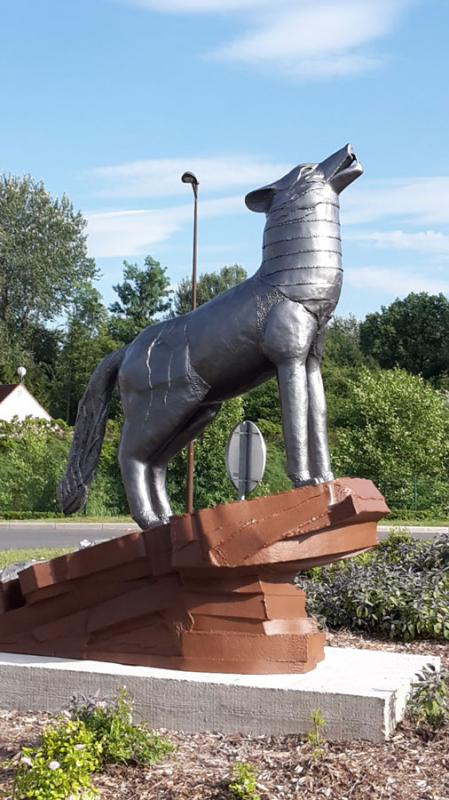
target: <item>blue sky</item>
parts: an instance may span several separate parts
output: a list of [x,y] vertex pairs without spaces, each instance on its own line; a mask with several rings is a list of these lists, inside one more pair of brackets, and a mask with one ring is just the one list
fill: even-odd
[[192,194],[179,180],[184,169],[193,169],[200,179],[200,271],[219,269],[223,264],[240,263],[251,273],[259,267],[263,217],[245,209],[244,193],[278,177],[298,163],[320,160],[350,141],[365,167],[365,175],[341,196],[345,277],[338,313],[363,315],[412,290],[449,293],[449,95],[448,0],[253,0],[1,0],[0,94],[3,117],[0,132],[0,170],[17,174],[30,173],[56,195],[66,192],[88,220],[89,248],[102,272],[100,287],[107,301],[113,300],[112,284],[120,280],[122,259],[140,262],[147,253],[164,263],[174,283],[190,272]]

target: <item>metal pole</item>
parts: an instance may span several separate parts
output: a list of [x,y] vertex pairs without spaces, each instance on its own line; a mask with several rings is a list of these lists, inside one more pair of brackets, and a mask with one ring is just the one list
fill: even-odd
[[[191,184],[194,196],[193,236],[192,284],[192,310],[196,309],[197,301],[197,238],[198,216],[198,190],[199,182],[195,175],[191,172],[187,172],[182,175],[182,182]],[[194,475],[194,441],[192,440],[187,447],[187,470],[186,493],[186,513],[193,513]]]

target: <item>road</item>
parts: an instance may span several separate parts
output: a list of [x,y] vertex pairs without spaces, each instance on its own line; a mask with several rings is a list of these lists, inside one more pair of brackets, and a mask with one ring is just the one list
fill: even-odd
[[[91,541],[101,541],[120,536],[138,528],[131,523],[68,523],[62,522],[42,523],[37,521],[29,522],[12,522],[0,522],[0,550],[32,548],[71,547],[76,548],[80,541],[84,539]],[[449,533],[449,527],[407,527],[415,539],[425,539],[434,537],[441,533]],[[380,539],[385,538],[391,530],[391,526],[379,526]]]
[[68,523],[62,522],[42,523],[37,521],[23,522],[0,522],[0,550],[61,547],[76,548],[83,539],[91,541],[102,541],[123,535],[133,530],[138,530],[137,526],[127,522],[117,523]]

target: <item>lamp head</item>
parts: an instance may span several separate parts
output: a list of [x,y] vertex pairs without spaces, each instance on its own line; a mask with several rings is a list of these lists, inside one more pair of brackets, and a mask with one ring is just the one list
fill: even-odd
[[181,180],[182,182],[191,185],[195,196],[196,196],[199,184],[197,177],[191,171],[187,171],[182,175]]

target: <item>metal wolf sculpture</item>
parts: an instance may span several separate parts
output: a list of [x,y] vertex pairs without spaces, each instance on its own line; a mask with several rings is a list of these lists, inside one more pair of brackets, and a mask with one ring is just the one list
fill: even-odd
[[242,393],[277,374],[289,476],[295,486],[333,480],[327,440],[326,407],[320,368],[325,331],[339,298],[342,281],[339,214],[339,193],[364,172],[349,144],[319,164],[301,164],[279,180],[248,194],[245,201],[250,210],[266,213],[262,265],[254,276],[189,313],[145,328],[128,346],[106,357],[95,370],[80,403],[67,470],[57,492],[65,514],[72,513],[84,506],[99,458],[113,388],[118,378],[125,417],[119,452],[120,466],[132,516],[143,529],[166,522],[172,513],[165,486],[168,461],[213,420],[224,400]]

